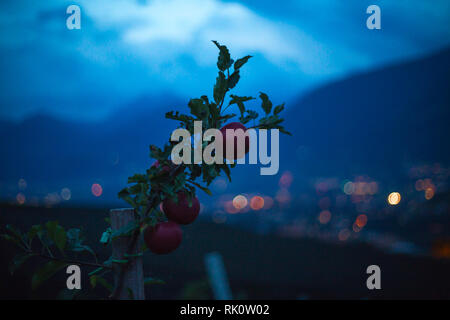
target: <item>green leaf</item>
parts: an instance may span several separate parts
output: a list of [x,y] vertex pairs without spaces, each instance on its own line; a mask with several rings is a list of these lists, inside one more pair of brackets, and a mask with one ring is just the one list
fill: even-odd
[[244,104],[244,102],[254,99],[253,97],[242,96],[242,97],[234,95],[230,95],[231,99],[228,105],[237,104],[241,114],[240,119],[243,119],[246,110]]
[[124,199],[130,195],[130,193],[127,187],[123,189],[118,193],[118,197]]
[[269,114],[271,111],[272,107],[272,103],[269,99],[267,95],[264,93],[260,92],[260,97],[262,101],[262,105],[261,106],[263,110],[264,110],[266,114]]
[[107,280],[102,277],[97,276],[98,278],[97,277],[97,282],[101,284],[104,287],[110,292],[114,291],[113,290],[113,286],[108,282],[107,281]]
[[100,241],[103,244],[108,244],[110,242],[111,238],[112,231],[111,228],[108,228],[102,235]]
[[66,266],[68,265],[68,263],[60,261],[51,261],[47,263],[34,274],[32,278],[32,289],[34,290],[38,288],[42,283],[49,279],[53,276],[60,270]]
[[244,96],[230,95],[231,99],[229,103],[230,105],[239,102],[245,102],[254,99],[253,97],[249,96]]
[[235,71],[229,76],[228,81],[228,89],[230,89],[234,88],[237,84],[240,78],[240,75],[238,70],[236,71]]
[[132,290],[128,287],[127,288],[128,295],[130,300],[134,300],[134,295]]
[[285,134],[292,136],[292,134],[288,131],[284,129],[285,128],[280,126],[279,129],[279,131]]
[[57,221],[50,221],[46,223],[46,226],[49,238],[54,242],[61,252],[63,252],[66,244],[67,238],[66,232],[65,231],[63,227],[59,225]]
[[240,118],[241,123],[244,124],[245,124],[254,119],[257,119],[259,115],[258,114],[258,113],[252,110],[246,110],[247,115],[243,117]]
[[14,237],[18,240],[21,241],[22,239],[22,235],[20,231],[18,230],[13,226],[9,224],[6,227],[6,228],[12,235]]
[[220,71],[217,78],[216,77],[216,81],[213,92],[214,100],[218,106],[223,99],[226,93],[227,89],[227,82],[224,73]]
[[121,228],[112,232],[111,237],[111,239],[113,239],[124,236],[130,236],[132,233],[133,232],[139,228],[139,222],[136,220],[128,223],[128,224]]
[[77,228],[73,228],[68,230],[66,234],[67,236],[67,246],[68,250],[70,250],[74,252],[81,252],[86,251],[90,253],[94,256],[96,256],[95,252],[88,246],[83,244],[84,239],[83,238],[81,232],[81,230]]
[[206,193],[211,196],[212,194],[212,192],[206,187],[202,186],[199,184],[193,181],[188,181],[191,183],[196,186],[200,189]]
[[226,163],[225,163],[221,165],[220,164],[220,168],[224,171],[228,178],[229,182],[231,182],[231,174],[230,169]]
[[98,268],[88,274],[88,276],[91,276],[96,274],[102,271],[103,270],[105,269],[102,267],[98,267]]
[[203,99],[191,99],[188,104],[192,114],[196,116],[200,119],[204,119],[208,117],[209,113],[209,108],[205,103]]
[[273,115],[276,115],[280,113],[282,111],[283,111],[285,105],[283,102],[283,104],[276,106],[273,113],[275,114]]
[[144,285],[162,284],[166,284],[166,282],[160,279],[152,278],[153,277],[148,277],[144,279]]
[[143,183],[147,182],[147,176],[143,174],[134,174],[134,175],[128,178],[128,183]]
[[14,244],[23,249],[25,249],[22,245],[18,239],[8,234],[1,234],[0,237],[6,240],[7,241],[14,243]]
[[248,55],[244,57],[237,60],[234,64],[234,69],[237,70],[243,66],[251,57],[252,59],[252,56]]
[[224,71],[229,68],[232,64],[233,62],[231,59],[230,54],[226,46],[221,45],[216,41],[213,40],[212,42],[217,46],[220,51],[219,54],[217,64],[219,70]]
[[113,286],[109,283],[102,277],[97,275],[93,275],[91,276],[90,277],[90,283],[92,287],[93,288],[94,288],[99,284],[106,288],[109,292],[112,292],[113,290]]
[[130,261],[127,259],[112,259],[113,264],[114,263],[122,264],[126,264]]
[[92,275],[92,277],[91,275],[89,279],[90,281],[91,287],[94,288],[96,287],[97,283],[97,281],[98,277],[94,275]]
[[42,232],[43,228],[43,226],[41,225],[33,225],[28,232],[27,235],[30,242],[31,243],[35,236],[40,232]]
[[22,265],[31,257],[36,255],[35,254],[21,253],[19,254],[17,254],[11,261],[9,265],[9,270],[11,275]]

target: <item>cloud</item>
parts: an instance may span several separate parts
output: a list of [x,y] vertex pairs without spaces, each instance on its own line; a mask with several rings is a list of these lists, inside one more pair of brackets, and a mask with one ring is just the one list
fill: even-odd
[[242,72],[239,90],[249,96],[260,90],[267,91],[274,99],[287,100],[319,84],[356,71],[373,68],[432,52],[448,44],[450,32],[447,26],[450,5],[447,0],[436,0],[430,3],[420,0],[378,1],[382,10],[382,30],[371,32],[365,26],[367,0],[349,0],[341,3],[331,0],[286,1],[281,4],[272,0],[262,0],[247,2],[211,0],[138,0],[77,0],[81,8],[82,30],[70,31],[65,28],[66,8],[74,1],[58,0],[37,1],[33,0],[2,0],[0,4],[0,81],[0,117],[22,118],[34,112],[43,111],[73,117],[88,118],[103,117],[115,109],[141,95],[169,92],[188,97],[209,94],[216,75],[217,50],[210,40],[216,40],[228,46],[234,59],[249,54],[255,56]]
[[115,1],[87,1],[83,3],[83,7],[99,29],[116,29],[119,33],[124,45],[151,55],[153,59],[173,58],[174,51],[170,49],[175,47],[178,54],[189,54],[201,65],[212,64],[216,56],[216,51],[206,49],[211,48],[210,40],[217,40],[230,46],[235,54],[259,53],[272,63],[281,66],[288,64],[295,64],[303,73],[316,73],[318,69],[310,66],[316,66],[326,54],[326,50],[312,38],[294,26],[285,24],[281,21],[268,19],[252,11],[240,3],[227,3],[216,0],[159,0],[143,3],[117,0]]

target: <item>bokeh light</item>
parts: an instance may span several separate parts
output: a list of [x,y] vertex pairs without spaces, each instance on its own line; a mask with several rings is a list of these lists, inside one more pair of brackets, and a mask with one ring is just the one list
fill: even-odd
[[345,192],[348,196],[349,195],[353,194],[355,188],[354,187],[353,183],[350,181],[349,181],[345,183],[343,188],[344,194]]
[[391,192],[393,193],[390,193],[387,200],[390,205],[395,205],[399,204],[401,200],[401,196],[400,193],[396,192]]
[[234,206],[233,201],[229,200],[231,201],[225,201],[224,204],[224,208],[226,212],[230,214],[234,214],[240,211]]
[[264,206],[264,199],[260,196],[255,196],[251,198],[250,203],[250,207],[254,210],[259,210],[263,208]]
[[25,195],[22,193],[18,193],[16,197],[16,200],[19,205],[23,205],[25,203],[26,199]]
[[293,180],[293,177],[291,172],[289,171],[287,171],[283,173],[279,180],[279,186],[283,188],[289,188]]
[[71,198],[71,190],[68,188],[64,188],[62,189],[60,194],[62,199],[66,201],[70,200]]
[[289,191],[286,188],[282,188],[278,190],[278,191],[275,198],[280,203],[278,204],[284,205],[288,204],[291,200],[291,195]]
[[345,241],[349,238],[351,234],[350,230],[346,229],[342,229],[339,233],[338,235],[338,239],[341,241]]
[[96,183],[94,183],[91,188],[91,191],[94,196],[99,197],[102,195],[103,191],[102,186],[100,184]]
[[321,224],[327,224],[331,219],[331,212],[327,210],[324,210],[320,212],[318,219]]
[[243,209],[244,208],[248,205],[248,201],[246,197],[243,195],[236,195],[238,196],[234,197],[232,202],[234,207],[239,210]]
[[360,214],[356,219],[355,223],[359,228],[363,228],[367,223],[368,218],[367,217],[365,214]]
[[357,233],[357,232],[361,231],[362,228],[358,226],[356,222],[355,222],[352,227],[353,231]]
[[272,197],[268,196],[265,196],[263,197],[264,201],[264,205],[263,210],[268,210],[272,208],[274,203],[274,201]]
[[426,200],[429,200],[433,198],[434,194],[435,194],[434,189],[429,187],[430,188],[426,188],[425,192],[425,196]]

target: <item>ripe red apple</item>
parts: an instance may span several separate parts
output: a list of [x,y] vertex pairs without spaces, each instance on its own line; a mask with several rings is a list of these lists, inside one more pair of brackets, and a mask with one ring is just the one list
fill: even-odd
[[184,192],[178,192],[178,202],[173,201],[167,197],[163,202],[163,210],[165,214],[168,219],[177,223],[185,225],[193,222],[197,217],[199,213],[200,209],[200,203],[197,197],[192,198],[192,206],[189,207],[189,202],[187,197]]
[[171,252],[178,248],[181,243],[182,239],[182,231],[179,225],[171,221],[157,223],[154,227],[147,227],[144,232],[144,240],[147,246],[153,253],[160,254],[166,254]]
[[[245,136],[245,142],[244,153],[240,152],[238,154],[238,141],[242,140],[242,135],[244,135],[247,128],[242,124],[238,122],[233,122],[226,125],[219,130],[221,131],[223,138],[223,157],[226,159],[230,160],[234,160],[239,159],[245,156],[249,151],[249,147],[250,143],[249,138],[248,136]],[[230,136],[227,140],[226,130],[229,129],[234,129],[232,130],[242,129],[244,133],[240,134],[236,134],[236,136],[234,136],[234,157],[232,158],[227,157],[226,153],[227,143],[231,143],[232,140],[231,140],[233,136]],[[239,137],[241,138],[238,140],[238,136]]]

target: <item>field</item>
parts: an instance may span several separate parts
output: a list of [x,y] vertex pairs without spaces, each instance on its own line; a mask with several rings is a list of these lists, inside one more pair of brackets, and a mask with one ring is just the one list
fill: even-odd
[[[388,254],[365,244],[332,244],[304,238],[293,239],[269,235],[257,235],[232,226],[215,224],[206,216],[193,224],[183,228],[184,238],[181,247],[172,254],[161,256],[145,253],[145,275],[163,279],[167,284],[147,286],[146,297],[152,299],[178,299],[182,298],[197,299],[212,298],[204,265],[204,254],[215,251],[222,254],[234,299],[334,299],[449,298],[450,276],[449,272],[450,260],[413,256]],[[67,228],[82,225],[90,245],[98,251],[103,259],[109,258],[110,247],[103,248],[99,241],[100,234],[108,226],[104,220],[108,215],[108,209],[90,208],[59,208],[25,207],[2,205],[0,209],[0,226],[3,230],[7,223],[12,223],[23,229],[46,220],[57,220]],[[1,249],[0,276],[0,299],[41,299],[64,298],[65,276],[63,271],[35,292],[31,291],[30,280],[35,266],[32,260],[11,277],[8,271],[8,263],[15,252],[11,245],[2,241],[0,245]],[[382,290],[367,290],[366,285],[366,267],[373,264],[380,265]],[[98,290],[88,293],[88,270],[82,269],[83,282],[81,298],[88,299],[107,295],[106,291]]]

